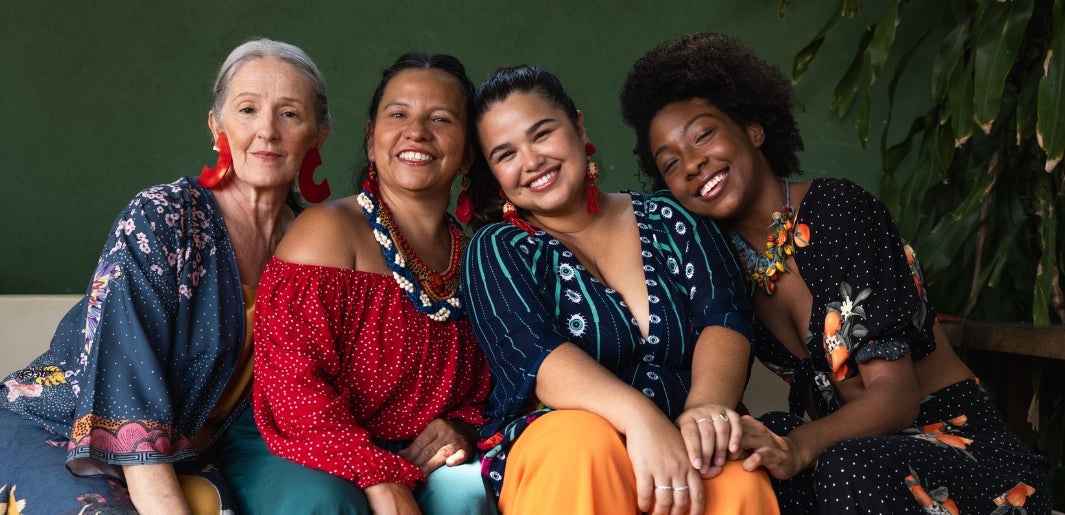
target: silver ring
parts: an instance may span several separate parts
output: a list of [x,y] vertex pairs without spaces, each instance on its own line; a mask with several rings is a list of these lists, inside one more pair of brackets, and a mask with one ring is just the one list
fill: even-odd
[[674,488],[672,486],[668,485],[657,485],[655,488],[659,490],[673,490]]
[[676,486],[671,488],[675,491],[684,491],[689,489],[689,486],[687,485],[683,485],[681,486]]
[[712,418],[715,420],[719,419],[724,421],[728,421],[729,419],[726,413],[722,412]]
[[712,420],[711,418],[707,417],[704,417],[702,418],[696,420],[697,425],[698,423],[707,422],[711,422]]

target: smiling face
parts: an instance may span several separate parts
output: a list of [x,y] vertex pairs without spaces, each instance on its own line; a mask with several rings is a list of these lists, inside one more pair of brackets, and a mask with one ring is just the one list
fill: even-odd
[[755,123],[743,128],[717,108],[700,99],[689,99],[665,105],[652,119],[649,129],[650,148],[658,169],[673,195],[694,213],[712,218],[729,220],[744,215],[745,211],[755,204],[764,187],[777,179],[759,149],[763,141],[765,131]]
[[515,93],[489,107],[477,125],[480,142],[491,170],[509,199],[517,206],[533,213],[555,213],[575,209],[586,210],[583,189],[587,163],[583,117],[579,114],[575,125],[564,111],[536,93]]
[[315,98],[306,76],[291,65],[275,58],[263,58],[249,61],[241,66],[232,78],[221,111],[209,113],[209,125],[216,138],[222,132],[226,133],[233,156],[233,174],[228,174],[224,180],[241,182],[256,188],[290,187],[309,148],[322,145],[328,130],[319,130],[315,114]]
[[385,88],[374,120],[367,123],[367,156],[375,165],[381,186],[387,188],[393,185],[410,190],[449,189],[457,171],[468,168],[474,159],[467,143],[467,123],[466,100],[458,80],[446,72],[435,69],[413,68],[396,73]]

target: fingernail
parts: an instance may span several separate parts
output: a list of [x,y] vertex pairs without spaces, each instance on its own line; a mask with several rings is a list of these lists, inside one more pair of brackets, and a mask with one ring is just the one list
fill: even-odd
[[701,458],[697,458],[692,462],[693,464],[693,468],[697,469],[701,469],[702,467],[702,462]]

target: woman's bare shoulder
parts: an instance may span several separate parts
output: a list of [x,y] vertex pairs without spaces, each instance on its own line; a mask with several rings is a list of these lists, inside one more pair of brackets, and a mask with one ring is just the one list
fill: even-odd
[[279,259],[294,263],[342,268],[355,268],[357,243],[371,233],[363,213],[354,196],[349,196],[326,203],[312,206],[303,211],[295,220],[277,248],[276,255]]

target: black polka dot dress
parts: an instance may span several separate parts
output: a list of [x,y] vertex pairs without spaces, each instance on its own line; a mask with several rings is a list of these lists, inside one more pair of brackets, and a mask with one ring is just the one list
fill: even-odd
[[[809,410],[811,417],[822,418],[842,405],[830,382],[858,375],[858,365],[874,359],[925,358],[936,348],[932,331],[935,313],[927,301],[923,273],[911,247],[903,241],[885,205],[858,185],[846,179],[815,179],[798,209],[796,224],[810,227],[809,245],[795,251],[796,266],[814,298],[807,337],[808,359],[800,359],[789,352],[759,323],[754,324],[754,354],[773,371],[790,383],[790,413],[769,413],[759,418],[775,432],[784,435],[804,423],[803,413]],[[1049,513],[1050,498],[1044,471],[1045,460],[1009,433],[995,406],[974,378],[942,389],[922,399],[920,413],[913,425],[899,434],[849,439],[829,447],[819,458],[814,468],[786,481],[773,480],[783,513],[987,513]]]

